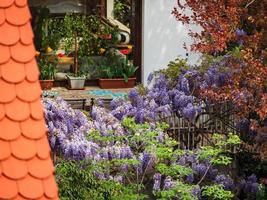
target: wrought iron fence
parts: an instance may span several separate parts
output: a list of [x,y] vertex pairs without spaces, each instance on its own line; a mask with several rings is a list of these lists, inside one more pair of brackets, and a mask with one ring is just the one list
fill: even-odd
[[166,118],[162,118],[162,120],[169,124],[169,135],[174,138],[179,142],[179,148],[186,149],[195,149],[201,146],[207,145],[211,145],[211,138],[212,134],[217,133],[224,134],[225,136],[229,133],[238,133],[235,127],[234,112],[235,112],[234,108],[232,104],[228,102],[223,103],[210,105],[204,105],[203,103],[203,108],[204,112],[202,112],[196,117],[194,121],[191,121],[183,117],[179,112],[173,113],[170,117]]

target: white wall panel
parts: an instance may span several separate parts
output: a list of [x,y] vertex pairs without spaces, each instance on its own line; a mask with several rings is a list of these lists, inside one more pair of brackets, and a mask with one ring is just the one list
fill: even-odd
[[182,25],[182,23],[177,21],[173,15],[171,14],[172,10],[176,4],[177,0],[143,0],[143,33],[142,62],[143,68],[142,79],[145,84],[148,76],[153,71],[166,67],[169,61],[173,60],[179,56],[186,58],[186,53],[188,53],[188,58],[190,63],[196,63],[199,57],[196,53],[188,52],[183,48],[184,42],[188,44],[192,42],[190,37],[187,35],[189,28],[196,30],[196,27],[190,27]]

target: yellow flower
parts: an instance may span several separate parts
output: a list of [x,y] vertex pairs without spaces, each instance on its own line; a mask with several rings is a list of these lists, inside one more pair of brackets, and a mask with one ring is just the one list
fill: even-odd
[[104,48],[100,48],[99,51],[100,54],[103,54],[106,50]]
[[128,45],[127,47],[128,49],[132,50],[133,46],[132,45]]
[[50,53],[54,50],[52,48],[48,47],[46,51],[48,53]]
[[40,52],[38,51],[36,51],[36,56],[37,58],[40,54]]
[[253,23],[255,21],[253,17],[251,15],[250,17],[249,15],[248,20]]

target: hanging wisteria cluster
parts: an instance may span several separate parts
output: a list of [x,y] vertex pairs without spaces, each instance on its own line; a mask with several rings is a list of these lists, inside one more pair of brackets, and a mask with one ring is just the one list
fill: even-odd
[[86,135],[90,130],[94,129],[94,125],[92,121],[89,121],[85,115],[81,111],[72,109],[63,99],[59,98],[55,100],[48,98],[44,98],[43,103],[45,110],[45,117],[47,124],[49,136],[49,140],[52,151],[56,154],[63,154],[64,157],[68,158],[72,158],[78,160],[84,159],[88,157],[93,157],[99,147],[98,145],[92,142],[86,140]]
[[167,117],[174,113],[181,115],[189,120],[193,123],[196,118],[203,110],[203,106],[204,104],[199,95],[201,91],[211,88],[217,88],[221,87],[230,81],[231,76],[235,71],[230,71],[229,65],[234,62],[240,64],[243,62],[229,53],[211,62],[208,67],[203,67],[195,66],[188,66],[181,68],[178,77],[173,78],[169,78],[167,73],[161,72],[155,72],[150,74],[147,81],[151,84],[141,92],[136,87],[129,92],[128,100],[118,99],[114,99],[111,103],[112,114],[118,119],[120,120],[126,117],[134,117],[137,123],[141,123],[148,121],[152,122],[157,120],[161,117]]
[[[231,178],[218,170],[209,159],[199,160],[199,150],[192,152],[186,152],[170,162],[165,159],[165,152],[172,152],[168,154],[173,155],[173,147],[167,147],[171,144],[175,146],[176,142],[171,139],[162,129],[158,127],[158,121],[173,114],[181,115],[193,123],[197,116],[205,109],[203,101],[198,96],[199,92],[212,87],[220,87],[227,83],[231,74],[227,67],[228,60],[233,58],[227,54],[204,70],[194,66],[180,69],[179,75],[175,78],[170,78],[167,73],[163,71],[154,73],[149,76],[147,81],[151,83],[148,87],[136,87],[129,92],[128,99],[117,98],[110,102],[110,111],[104,108],[104,104],[99,99],[97,105],[93,106],[91,112],[87,115],[80,111],[72,109],[65,101],[59,98],[54,100],[44,97],[43,102],[45,109],[45,116],[49,133],[49,141],[54,154],[65,159],[78,161],[87,160],[95,166],[94,175],[100,180],[112,180],[121,183],[125,183],[129,182],[129,174],[136,174],[140,181],[153,181],[153,191],[157,194],[161,194],[173,190],[177,187],[189,186],[185,190],[189,192],[192,198],[197,199],[201,198],[203,188],[201,186],[207,184],[211,184],[218,185],[222,190],[229,191],[234,191],[238,186],[245,193],[249,191],[249,196],[255,196],[258,191],[258,184],[256,178],[243,179],[237,186]],[[180,169],[183,174],[183,183],[170,175],[162,173],[157,167],[159,161],[163,158],[169,165],[166,167],[179,167],[174,169]],[[244,125],[247,130],[247,121],[240,123],[240,127]]]
[[[49,134],[49,141],[54,154],[65,159],[69,159],[79,161],[84,160],[88,160],[95,166],[105,166],[97,168],[94,172],[95,176],[100,180],[112,180],[121,183],[126,183],[128,174],[137,173],[142,179],[152,177],[154,182],[153,191],[158,192],[167,192],[177,186],[178,182],[171,177],[160,173],[155,169],[159,158],[166,156],[164,152],[171,152],[172,147],[167,145],[175,144],[161,128],[154,124],[152,127],[149,123],[141,124],[135,124],[134,119],[126,118],[122,121],[119,120],[110,113],[103,107],[94,106],[91,113],[91,118],[88,118],[82,111],[72,109],[66,102],[59,98],[55,100],[46,98],[42,100],[45,107],[45,116],[47,123]],[[188,151],[180,156],[170,164],[173,166],[181,166],[190,169],[188,174],[184,177],[184,183],[192,185],[189,189],[190,194],[195,198],[201,197],[201,189],[199,181],[205,176],[203,183],[212,183],[223,186],[226,191],[233,191],[236,186],[230,177],[221,173],[215,168],[211,164],[210,160],[199,160],[199,154],[197,151],[193,152]],[[239,185],[240,188],[249,188],[250,195],[257,193],[257,181],[247,180],[243,179]],[[116,100],[120,102],[123,103],[122,100]],[[107,163],[113,163],[112,165]]]

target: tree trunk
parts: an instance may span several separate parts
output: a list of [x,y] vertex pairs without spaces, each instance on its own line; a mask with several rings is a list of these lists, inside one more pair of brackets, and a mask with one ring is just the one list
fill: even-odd
[[77,35],[76,31],[74,36],[75,42],[74,40],[75,44],[75,48],[74,63],[74,73],[76,77],[78,73],[78,48],[77,39]]

